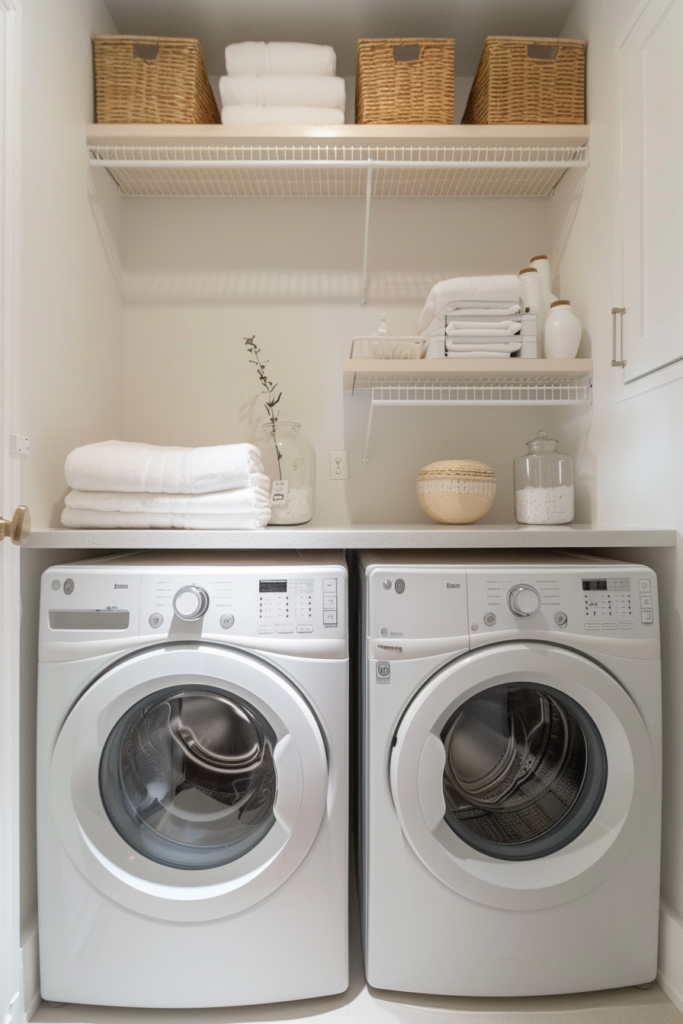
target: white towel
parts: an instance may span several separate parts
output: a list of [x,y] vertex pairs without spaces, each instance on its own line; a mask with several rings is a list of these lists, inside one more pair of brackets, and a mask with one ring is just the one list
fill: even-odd
[[446,335],[457,339],[460,335],[488,337],[510,336],[521,332],[521,323],[513,321],[488,322],[484,321],[464,321],[459,319],[448,323],[445,331]]
[[346,105],[345,83],[343,78],[311,75],[242,75],[242,76],[221,76],[219,84],[222,105],[265,106],[316,107],[344,110]]
[[471,354],[482,352],[512,353],[520,350],[522,346],[521,342],[512,341],[508,342],[484,342],[480,343],[466,342],[457,342],[452,339],[448,339],[446,343],[446,348],[447,352],[470,352]]
[[344,111],[338,109],[315,107],[261,106],[245,106],[238,105],[223,107],[221,113],[222,124],[273,124],[318,125],[322,126],[344,124]]
[[67,483],[73,488],[86,491],[112,491],[178,494],[199,494],[248,487],[253,483],[253,476],[264,474],[259,449],[255,446],[247,443],[193,448],[163,447],[146,444],[112,440],[83,446],[72,451],[66,460],[65,473]]
[[460,309],[455,301],[444,307],[439,316],[434,316],[428,323],[427,328],[420,328],[420,333],[427,338],[443,336],[447,316],[456,315],[464,320],[475,315],[504,317],[519,314],[521,310],[519,303],[507,306],[491,307],[489,303],[479,309],[471,306],[466,309]]
[[71,491],[67,494],[62,519],[63,526],[80,528],[148,528],[251,529],[264,527],[270,521],[269,479],[259,473],[257,486],[225,491],[194,495],[188,494],[175,494]]
[[334,49],[329,46],[305,43],[277,42],[248,42],[229,44],[225,49],[226,69],[229,75],[291,74],[300,75],[333,76],[336,70],[336,55]]
[[62,514],[62,523],[65,527],[79,529],[200,529],[208,530],[259,529],[266,526],[270,517],[270,508],[267,514],[257,512],[217,514],[143,513],[110,512],[65,508]]
[[442,316],[459,308],[490,308],[507,307],[519,303],[520,287],[517,275],[494,275],[489,276],[452,278],[439,282],[432,287],[420,317],[418,329],[423,332],[434,317]]

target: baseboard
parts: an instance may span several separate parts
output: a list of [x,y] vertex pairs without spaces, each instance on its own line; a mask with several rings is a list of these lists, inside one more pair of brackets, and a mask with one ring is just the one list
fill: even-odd
[[658,983],[678,1009],[683,1013],[683,920],[666,904],[662,902],[660,906],[659,955]]
[[23,1021],[29,1021],[37,1009],[41,1001],[39,967],[38,928],[36,920],[25,933],[21,949],[22,963],[24,1014]]

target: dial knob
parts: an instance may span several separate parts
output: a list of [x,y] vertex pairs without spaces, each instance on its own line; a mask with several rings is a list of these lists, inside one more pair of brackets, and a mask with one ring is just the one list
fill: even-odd
[[539,609],[541,605],[541,599],[539,593],[531,586],[527,584],[521,584],[514,587],[508,592],[507,599],[508,606],[513,615],[520,617],[529,617],[535,614]]
[[181,619],[188,621],[198,620],[205,614],[209,606],[209,597],[206,591],[199,586],[189,585],[181,588],[175,595],[173,599],[173,607],[176,615]]

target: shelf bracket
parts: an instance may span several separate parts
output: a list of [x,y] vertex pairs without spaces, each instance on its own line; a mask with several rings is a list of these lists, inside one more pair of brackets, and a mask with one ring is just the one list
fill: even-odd
[[365,225],[364,230],[363,262],[361,300],[361,306],[365,306],[367,299],[368,254],[369,246],[369,231],[372,191],[372,180],[373,172],[372,159],[367,160],[366,195]]

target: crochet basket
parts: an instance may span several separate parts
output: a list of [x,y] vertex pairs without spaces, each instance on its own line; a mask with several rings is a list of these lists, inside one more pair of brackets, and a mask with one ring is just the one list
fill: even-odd
[[362,39],[358,41],[356,92],[356,124],[452,124],[454,119],[454,74],[455,40],[439,38],[392,38],[388,39]]
[[98,123],[196,124],[220,123],[220,114],[207,75],[203,54],[198,39],[153,37],[129,35],[102,35],[93,37],[96,103],[96,119]]
[[585,68],[586,42],[572,39],[537,37],[488,36],[463,117],[463,124],[585,124]]
[[417,496],[422,509],[435,521],[444,524],[466,524],[476,522],[490,510],[496,493],[496,478],[490,466],[474,460],[444,460],[427,465],[421,470],[417,479]]

